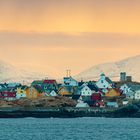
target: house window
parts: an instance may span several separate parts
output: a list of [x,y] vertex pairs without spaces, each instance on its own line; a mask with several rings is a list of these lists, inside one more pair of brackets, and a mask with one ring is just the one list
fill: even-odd
[[101,83],[104,83],[103,79],[102,81],[101,79]]

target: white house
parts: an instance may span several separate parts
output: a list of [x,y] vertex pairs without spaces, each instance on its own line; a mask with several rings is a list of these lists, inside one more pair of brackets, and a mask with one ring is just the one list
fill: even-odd
[[57,96],[58,96],[58,95],[53,89],[50,93],[50,96],[54,96],[52,97]]
[[71,77],[65,77],[63,78],[64,82],[64,85],[74,86],[78,86],[78,81],[77,81],[70,76]]
[[15,89],[16,93],[16,99],[24,98],[27,97],[26,94],[26,90],[27,86],[20,86],[22,87],[17,87],[16,91]]
[[80,88],[80,92],[81,96],[90,96],[94,93],[98,91],[98,87],[95,85],[94,84],[90,85],[89,85],[85,83],[86,84],[83,84]]
[[26,98],[26,94],[24,93],[18,93],[17,91],[16,95],[16,99],[25,98]]
[[85,104],[83,100],[82,102],[82,97],[80,97],[76,106],[78,108],[85,107],[89,107],[89,106],[86,102]]
[[107,89],[112,88],[113,84],[113,82],[108,78],[110,77],[106,77],[105,74],[102,74],[101,73],[100,78],[96,83],[97,86],[100,90],[101,88],[104,93],[108,91]]
[[126,98],[139,100],[140,98],[140,85],[138,84],[125,84],[121,86],[120,89],[123,93],[124,94],[126,95]]
[[140,100],[140,89],[135,91],[135,95],[134,96],[136,97],[133,97],[137,100]]

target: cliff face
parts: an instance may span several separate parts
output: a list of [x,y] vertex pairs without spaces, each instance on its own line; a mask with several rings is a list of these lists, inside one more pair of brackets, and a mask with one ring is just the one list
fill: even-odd
[[59,96],[57,97],[42,97],[34,99],[30,99],[24,98],[19,100],[13,101],[6,101],[0,100],[0,107],[32,107],[30,108],[35,107],[41,107],[45,108],[50,107],[74,107],[76,106],[76,102],[73,100],[66,97]]

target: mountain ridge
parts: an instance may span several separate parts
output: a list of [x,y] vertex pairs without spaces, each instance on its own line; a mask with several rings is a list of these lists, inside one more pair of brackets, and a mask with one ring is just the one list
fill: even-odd
[[88,69],[87,69],[74,77],[77,79],[89,80],[93,80],[95,79],[100,77],[98,76],[102,73],[104,73],[108,76],[111,77],[115,80],[119,80],[120,71],[121,72],[126,72],[128,76],[132,76],[134,82],[135,81],[140,81],[140,72],[139,74],[140,68],[140,55],[137,55],[137,56],[126,58],[122,60],[114,62],[103,63],[98,65],[93,66]]

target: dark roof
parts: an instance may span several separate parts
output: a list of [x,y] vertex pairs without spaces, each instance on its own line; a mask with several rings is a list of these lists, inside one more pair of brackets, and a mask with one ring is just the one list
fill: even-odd
[[105,79],[109,84],[113,84],[113,83],[109,77],[105,77]]
[[133,85],[140,85],[140,82],[130,82],[126,81],[122,82],[118,81],[114,81],[114,82],[117,86],[119,88],[123,85],[125,84],[130,85],[130,84]]
[[132,90],[137,91],[135,90],[140,90],[140,85],[128,84],[126,85],[132,89]]
[[92,90],[97,91],[95,92],[99,91],[99,88],[94,84],[88,84],[87,86]]
[[31,85],[36,85],[43,84],[44,81],[42,80],[36,80],[32,82]]
[[78,85],[79,87],[83,85],[85,83],[82,81],[77,83],[79,84]]
[[40,93],[44,92],[43,91],[41,87],[37,85],[32,86]]
[[24,90],[28,88],[28,86],[24,85],[20,87],[22,88],[20,89]]

